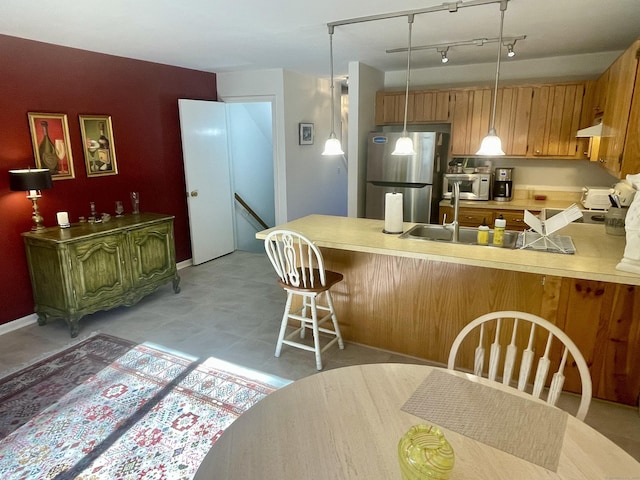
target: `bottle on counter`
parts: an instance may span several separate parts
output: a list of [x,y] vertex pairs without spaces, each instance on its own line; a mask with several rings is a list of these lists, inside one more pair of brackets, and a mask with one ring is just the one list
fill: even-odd
[[504,242],[504,234],[506,226],[506,221],[501,214],[498,219],[495,220],[494,228],[493,245],[498,246],[502,246]]
[[489,241],[489,235],[490,229],[488,225],[486,223],[486,218],[483,218],[483,220],[482,224],[478,227],[477,238],[477,243],[480,245],[488,245]]

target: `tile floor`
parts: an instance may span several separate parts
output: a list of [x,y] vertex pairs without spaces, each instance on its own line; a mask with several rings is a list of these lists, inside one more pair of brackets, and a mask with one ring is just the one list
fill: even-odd
[[[312,353],[284,346],[281,358],[274,357],[276,339],[285,299],[285,294],[275,281],[271,265],[264,254],[237,251],[231,254],[199,266],[185,268],[180,270],[182,292],[176,296],[168,284],[135,305],[97,313],[81,320],[78,340],[94,332],[102,332],[140,342],[153,342],[200,357],[213,356],[293,380],[317,373]],[[63,321],[57,320],[41,327],[36,324],[0,335],[0,375],[59,349],[74,341]],[[593,399],[586,422],[611,439],[640,461],[640,417],[637,409]],[[343,351],[334,346],[322,355],[326,370],[355,364],[382,362],[427,363],[418,359],[349,343]],[[574,413],[575,397],[563,396],[561,406]]]

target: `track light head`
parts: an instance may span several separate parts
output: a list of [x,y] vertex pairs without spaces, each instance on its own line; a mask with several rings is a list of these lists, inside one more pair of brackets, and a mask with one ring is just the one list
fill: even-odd
[[507,56],[510,58],[514,57],[516,54],[514,50],[513,49],[514,45],[512,44],[508,44],[507,47],[508,51]]
[[443,64],[448,62],[449,60],[447,55],[448,49],[448,47],[444,49],[438,49],[438,51],[441,55],[441,61]]

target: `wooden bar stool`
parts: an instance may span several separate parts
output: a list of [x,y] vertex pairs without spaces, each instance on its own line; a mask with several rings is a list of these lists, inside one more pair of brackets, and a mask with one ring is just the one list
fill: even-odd
[[[330,288],[344,278],[342,274],[325,269],[322,254],[318,247],[306,237],[296,232],[285,230],[275,230],[265,237],[265,250],[279,278],[278,283],[288,293],[275,353],[279,358],[283,344],[306,350],[315,352],[316,366],[318,370],[322,369],[321,353],[337,342],[340,349],[344,348],[343,342],[330,293]],[[297,335],[304,339],[307,327],[311,329],[313,334],[313,347],[292,339]],[[286,336],[289,320],[299,321],[301,326]],[[302,304],[298,310],[291,311],[293,296],[301,296]],[[324,346],[320,347],[320,333],[334,337]],[[333,324],[333,329],[321,326],[330,320]],[[319,318],[319,311],[324,314]]]

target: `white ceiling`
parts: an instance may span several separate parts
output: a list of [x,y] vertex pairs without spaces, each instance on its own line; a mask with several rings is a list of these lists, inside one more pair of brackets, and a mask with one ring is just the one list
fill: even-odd
[[[327,24],[353,18],[443,5],[437,0],[220,0],[111,0],[97,3],[78,0],[32,1],[18,0],[0,0],[0,33],[61,45],[210,72],[280,68],[320,76],[329,75],[329,40]],[[527,35],[516,46],[517,56],[511,61],[624,50],[640,35],[640,0],[510,0],[505,15],[504,36]],[[335,75],[346,74],[348,61],[357,60],[384,71],[398,71],[406,68],[406,53],[386,54],[386,49],[406,47],[408,30],[406,17],[335,27],[334,41]],[[413,46],[453,42],[485,37],[497,37],[500,19],[499,3],[461,8],[457,13],[439,12],[416,15],[413,30]],[[474,64],[496,62],[497,44],[453,48],[449,50],[450,65]],[[419,68],[440,65],[436,50],[414,51],[411,67]]]

